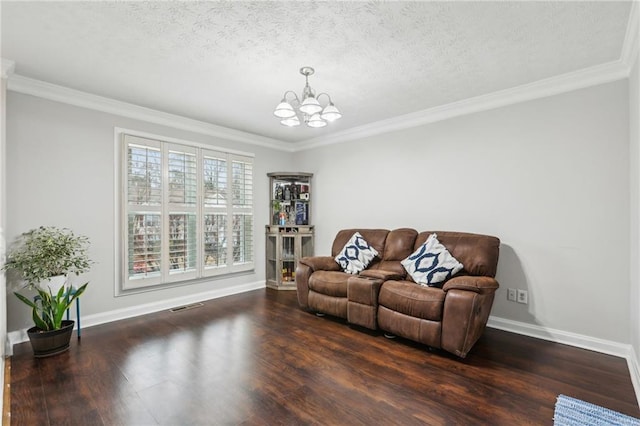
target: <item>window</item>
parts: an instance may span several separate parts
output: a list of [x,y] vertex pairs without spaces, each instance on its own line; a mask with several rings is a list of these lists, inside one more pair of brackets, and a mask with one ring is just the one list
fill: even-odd
[[253,269],[253,157],[217,151],[198,145],[168,142],[126,134],[122,138],[123,165],[122,170],[123,184],[123,272],[122,289],[126,290],[178,282]]

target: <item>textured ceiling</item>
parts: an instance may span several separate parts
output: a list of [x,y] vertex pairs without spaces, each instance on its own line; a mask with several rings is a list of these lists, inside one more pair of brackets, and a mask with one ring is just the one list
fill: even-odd
[[[82,2],[1,2],[1,57],[16,62],[16,74],[227,127],[291,142],[300,141],[508,88],[619,59],[623,45],[631,2]],[[305,80],[297,71],[306,64],[317,69],[309,83],[318,92],[328,92],[345,117],[323,129],[285,128],[271,113],[286,90],[301,92]]]

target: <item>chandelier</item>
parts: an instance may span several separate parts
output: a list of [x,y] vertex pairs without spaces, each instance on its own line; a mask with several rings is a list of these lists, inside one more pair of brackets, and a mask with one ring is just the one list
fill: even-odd
[[[285,92],[281,101],[275,109],[274,115],[281,119],[280,123],[286,126],[293,127],[300,125],[302,119],[308,127],[318,128],[326,126],[328,122],[334,121],[342,117],[342,115],[327,93],[322,93],[316,96],[314,90],[309,86],[308,77],[314,74],[314,69],[311,67],[301,67],[300,72],[305,78],[306,83],[302,93],[301,99],[292,91]],[[323,95],[328,99],[328,104],[324,107],[320,104],[319,100]],[[287,95],[291,95],[287,100]]]

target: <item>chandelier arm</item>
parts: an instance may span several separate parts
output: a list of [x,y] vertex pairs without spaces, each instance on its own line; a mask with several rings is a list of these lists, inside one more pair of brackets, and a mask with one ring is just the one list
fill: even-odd
[[324,92],[316,96],[316,100],[320,101],[319,100],[320,96],[325,95],[329,100],[329,104],[333,104],[332,100],[329,94],[328,94]]
[[293,96],[293,101],[294,99],[297,104],[300,104],[300,101],[296,93],[292,91],[286,91],[283,96],[283,100],[287,101],[288,103],[287,96],[288,94],[292,94]]

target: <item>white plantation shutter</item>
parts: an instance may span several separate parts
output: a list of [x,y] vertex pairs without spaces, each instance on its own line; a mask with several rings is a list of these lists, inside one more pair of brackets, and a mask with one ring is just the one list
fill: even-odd
[[240,208],[251,207],[253,203],[252,178],[252,163],[235,158],[232,158],[232,190],[233,194],[232,201],[235,208]]
[[161,214],[153,213],[136,212],[128,214],[128,273],[129,279],[153,278],[156,282],[161,274]]
[[160,149],[148,146],[142,146],[130,144],[127,151],[128,181],[128,202],[137,205],[148,205],[161,206],[161,183],[162,179],[161,160],[161,154]]
[[166,142],[130,135],[124,135],[123,196],[123,266],[123,290],[191,280],[211,276],[253,269],[253,157],[211,150],[195,144]]
[[233,263],[239,265],[253,262],[253,217],[252,213],[253,197],[252,162],[242,158],[235,156],[231,160],[232,166],[232,183],[233,221],[232,225],[233,245]]
[[204,269],[209,270],[215,268],[227,267],[227,256],[226,243],[227,239],[226,224],[227,213],[220,213],[216,214],[204,214],[204,238],[203,245],[204,257]]
[[193,152],[180,152],[173,147],[168,151],[169,193],[169,203],[194,207],[196,206],[197,184],[197,175],[196,166],[197,162],[195,149],[191,150]]
[[169,218],[169,269],[170,275],[193,273],[195,279],[197,252],[197,244],[196,213],[170,213]]
[[227,164],[226,155],[222,153],[217,153],[210,151],[204,152],[203,165],[204,207],[226,206],[227,202],[228,185],[227,182]]
[[171,144],[165,144],[165,158],[167,158],[167,182],[166,211],[168,218],[168,254],[169,276],[166,281],[177,281],[197,278],[197,238],[198,234],[197,227],[197,214],[198,210],[197,199],[198,186],[197,159],[198,150],[194,147]]
[[162,161],[161,146],[160,142],[131,137],[128,142],[126,151],[127,187],[127,263],[127,272],[129,280],[144,281],[151,284],[161,282],[162,252],[161,248],[162,240],[161,236],[162,230],[161,216],[162,212]]
[[233,218],[233,226],[232,230],[233,234],[233,262],[235,265],[239,265],[253,262],[253,247],[252,242],[253,236],[252,227],[253,219],[251,214],[247,213],[234,213]]
[[227,241],[231,241],[228,236],[227,222],[230,190],[228,182],[229,168],[228,154],[214,151],[203,151],[203,158],[204,225],[203,232],[203,249],[204,253],[203,264],[206,276],[223,273],[228,269],[228,248]]

